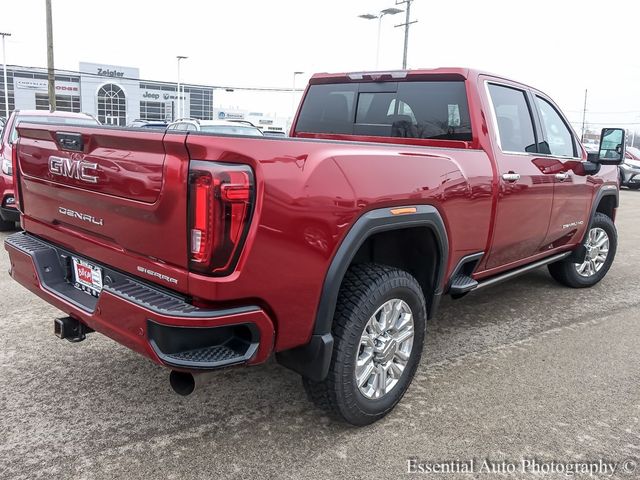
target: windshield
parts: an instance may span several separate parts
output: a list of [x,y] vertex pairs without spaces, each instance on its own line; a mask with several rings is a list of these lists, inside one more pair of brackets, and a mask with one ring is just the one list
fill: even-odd
[[210,133],[221,134],[234,135],[257,136],[263,136],[262,132],[258,129],[253,127],[248,126],[236,125],[202,125],[199,131]]
[[38,123],[50,123],[70,125],[76,125],[80,126],[85,125],[90,125],[94,126],[100,124],[94,118],[88,117],[84,118],[56,116],[48,116],[44,115],[40,116],[32,115],[28,115],[24,116],[17,116],[16,121],[14,122],[9,141],[12,145],[18,139],[18,133],[16,128],[20,122],[24,121]]

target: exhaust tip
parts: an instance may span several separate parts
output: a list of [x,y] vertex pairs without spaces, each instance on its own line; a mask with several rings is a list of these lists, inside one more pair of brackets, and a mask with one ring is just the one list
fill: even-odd
[[169,378],[170,384],[175,393],[183,396],[187,396],[191,394],[195,389],[195,380],[194,376],[190,373],[176,371],[172,370]]

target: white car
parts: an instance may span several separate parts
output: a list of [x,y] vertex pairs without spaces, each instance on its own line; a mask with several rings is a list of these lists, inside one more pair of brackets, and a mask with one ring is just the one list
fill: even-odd
[[625,157],[623,161],[619,166],[620,178],[620,185],[628,187],[629,189],[636,190],[640,189],[640,149],[634,147],[628,146],[625,152]]
[[237,120],[209,120],[187,119],[179,119],[168,125],[167,130],[192,131],[219,134],[253,136],[263,136],[263,133],[254,125],[247,121]]

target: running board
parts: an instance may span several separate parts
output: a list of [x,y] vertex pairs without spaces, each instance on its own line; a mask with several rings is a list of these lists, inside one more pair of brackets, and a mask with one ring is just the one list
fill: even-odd
[[573,252],[570,251],[552,256],[538,261],[495,276],[483,281],[479,281],[478,285],[473,289],[475,290],[494,285],[511,279],[543,266],[562,260],[570,256]]

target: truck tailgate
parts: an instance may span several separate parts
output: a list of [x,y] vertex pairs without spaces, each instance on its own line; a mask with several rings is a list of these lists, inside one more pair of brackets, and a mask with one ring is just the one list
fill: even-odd
[[[184,145],[185,135],[119,129],[28,124],[24,123],[18,127],[19,139],[15,166],[20,208],[28,230],[100,262],[104,262],[138,275],[145,270],[174,277],[176,271],[183,271],[186,277],[187,257],[186,223],[188,155]],[[174,282],[173,288],[186,291],[186,282]],[[128,254],[116,256],[120,261],[114,264],[109,251]]]

